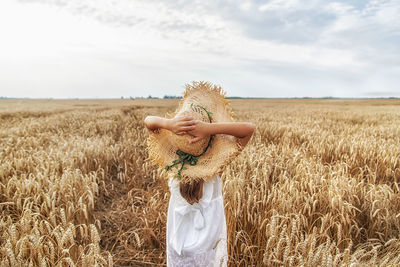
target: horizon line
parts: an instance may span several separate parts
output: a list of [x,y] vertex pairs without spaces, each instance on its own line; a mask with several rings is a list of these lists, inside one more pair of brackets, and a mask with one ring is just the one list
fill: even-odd
[[[82,97],[84,98],[74,97],[62,98],[48,97],[44,98],[40,97],[36,98],[32,97],[8,97],[0,96],[0,100],[125,100],[148,99],[158,99],[162,100],[169,99],[180,99],[183,97],[179,96],[149,97],[126,97],[104,98],[88,98]],[[368,97],[335,97],[331,96],[319,97],[311,97],[307,96],[297,97],[254,97],[226,96],[225,99],[400,99],[400,97],[396,96]]]

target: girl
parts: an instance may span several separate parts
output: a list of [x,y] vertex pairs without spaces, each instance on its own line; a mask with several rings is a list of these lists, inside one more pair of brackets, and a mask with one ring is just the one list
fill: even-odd
[[195,83],[186,86],[186,91],[174,116],[170,118],[165,118],[154,116],[146,116],[144,123],[150,133],[148,142],[149,146],[149,156],[169,173],[169,186],[171,194],[168,210],[167,221],[167,266],[227,266],[226,225],[220,174],[226,166],[248,143],[254,131],[254,125],[247,122],[233,122],[231,117],[232,111],[222,93],[221,88],[206,82]]

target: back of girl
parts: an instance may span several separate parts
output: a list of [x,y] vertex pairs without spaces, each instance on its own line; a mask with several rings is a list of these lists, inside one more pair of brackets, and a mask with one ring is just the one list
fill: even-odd
[[206,82],[194,82],[190,85],[186,85],[186,90],[175,113],[168,118],[153,116],[147,116],[144,122],[150,134],[148,139],[149,157],[162,168],[166,171],[171,196],[169,202],[167,220],[166,243],[167,251],[167,266],[226,266],[228,261],[227,244],[227,234],[222,188],[223,187],[220,175],[226,167],[241,151],[247,144],[254,131],[254,125],[248,122],[232,122],[232,111],[221,88]]

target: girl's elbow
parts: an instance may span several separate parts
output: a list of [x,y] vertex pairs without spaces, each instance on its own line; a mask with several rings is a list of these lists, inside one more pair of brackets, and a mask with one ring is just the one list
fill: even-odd
[[254,133],[255,129],[255,125],[253,123],[249,122],[248,125],[248,129],[249,135],[252,135]]
[[144,124],[147,128],[147,126],[149,122],[149,116],[146,116],[143,122],[144,122]]
[[151,119],[152,121],[151,116],[146,116],[146,118],[144,120],[144,124],[148,130],[151,130]]

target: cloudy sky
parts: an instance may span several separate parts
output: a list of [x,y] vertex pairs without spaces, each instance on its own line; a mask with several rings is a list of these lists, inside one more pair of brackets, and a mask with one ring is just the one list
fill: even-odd
[[223,86],[229,96],[278,97],[326,96],[341,97],[373,97],[400,96],[400,0],[366,0],[344,1],[300,0],[236,0],[140,0],[0,0],[0,96],[14,97],[93,98],[117,98],[121,97],[178,95],[182,93],[184,84],[196,80],[207,80]]

